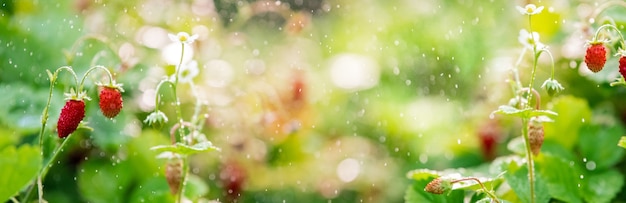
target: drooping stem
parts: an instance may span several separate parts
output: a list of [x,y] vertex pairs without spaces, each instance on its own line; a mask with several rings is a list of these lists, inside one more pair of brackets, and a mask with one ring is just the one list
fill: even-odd
[[[173,89],[175,88],[175,84],[168,80],[161,80],[158,84],[155,90],[155,95],[156,93],[155,100],[155,112],[159,110],[160,98],[159,92],[164,83],[169,83],[170,87]],[[175,93],[174,96],[176,96]]]
[[485,193],[495,202],[497,203],[501,203],[500,202],[495,194],[494,194],[489,190],[487,190],[487,189],[484,185],[478,178],[472,177],[465,177],[467,178],[458,179],[451,181],[451,183],[455,183],[465,181],[469,181],[471,180],[477,182]]
[[532,152],[531,147],[529,141],[528,131],[527,127],[529,122],[527,118],[522,118],[522,133],[525,143],[526,149],[526,153],[528,165],[529,182],[530,188],[530,195],[531,203],[535,203],[535,197],[534,192],[535,194],[534,186],[534,182],[535,178],[534,173],[534,164]]
[[193,82],[194,81],[190,81],[190,85],[193,95],[196,99],[196,103],[194,109],[194,113],[192,116],[191,121],[197,129],[197,130],[201,130],[202,128],[202,126],[200,122],[199,115],[202,108],[202,105],[201,100]]
[[113,84],[113,77],[109,70],[103,66],[99,65],[98,65],[91,67],[84,75],[81,80],[80,84],[78,88],[78,90],[79,94],[82,90],[84,83],[85,80],[88,75],[93,71],[97,69],[100,69],[105,71],[109,79],[109,83],[112,84]]
[[193,129],[194,127],[192,123],[188,122],[183,122],[181,123],[177,123],[170,129],[170,133],[171,143],[174,144],[176,143],[175,136],[176,131],[182,127],[185,126],[191,128],[189,129]]
[[592,40],[593,41],[597,41],[599,35],[602,30],[605,29],[610,28],[617,32],[619,37],[620,37],[620,42],[622,46],[621,47],[622,49],[626,48],[626,43],[623,36],[622,35],[618,28],[611,24],[605,24],[601,26],[600,26],[596,32]]
[[[536,98],[535,105],[535,109],[538,110],[540,109],[541,100],[539,92],[534,89],[527,88],[523,88],[519,90],[518,93],[521,93],[525,91],[528,92],[530,91]],[[530,100],[527,101],[530,103]]]

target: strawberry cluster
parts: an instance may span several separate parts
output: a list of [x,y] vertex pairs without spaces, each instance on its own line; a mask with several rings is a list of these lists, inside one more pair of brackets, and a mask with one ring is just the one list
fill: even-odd
[[[65,138],[75,131],[85,116],[85,104],[84,100],[90,100],[90,98],[86,96],[85,92],[76,92],[72,89],[70,93],[65,95],[67,96],[65,104],[61,111],[57,124],[58,138]],[[123,91],[120,84],[113,82],[111,84],[103,85],[99,84],[100,89],[99,96],[99,103],[100,109],[105,117],[112,118],[119,114],[123,106],[123,101],[121,95]]]

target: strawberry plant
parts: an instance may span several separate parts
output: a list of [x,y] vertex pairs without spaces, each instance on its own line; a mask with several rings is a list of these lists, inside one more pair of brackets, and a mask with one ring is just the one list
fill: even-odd
[[[409,172],[407,176],[415,182],[406,190],[405,201],[410,202],[462,202],[470,199],[470,202],[551,202],[555,201],[574,202],[609,202],[614,200],[624,184],[622,173],[615,169],[615,165],[623,155],[623,151],[615,147],[599,147],[613,145],[624,132],[622,127],[596,123],[589,123],[591,111],[586,101],[570,96],[556,95],[565,89],[555,78],[555,63],[554,58],[548,47],[539,41],[539,34],[533,31],[533,16],[541,13],[545,7],[530,4],[517,8],[522,14],[528,16],[529,30],[520,31],[519,41],[525,46],[517,62],[512,69],[512,78],[509,82],[514,96],[507,105],[503,105],[491,114],[492,120],[498,115],[518,117],[521,121],[521,136],[510,140],[507,147],[514,155],[498,157],[487,165],[469,169],[450,169],[439,171],[420,169]],[[586,54],[583,60],[589,70],[594,73],[602,71],[607,63],[607,47],[614,47],[614,41],[610,39],[600,39],[601,31],[607,29],[615,31],[619,38],[618,48],[624,44],[619,30],[615,25],[605,24],[598,28],[594,37],[588,43]],[[551,75],[541,86],[549,96],[556,96],[554,100],[548,103],[548,109],[541,109],[541,95],[534,87],[537,70],[545,67],[538,61],[545,52],[551,61]],[[532,57],[529,75],[530,80],[527,86],[522,86],[519,73],[521,61],[527,50]],[[617,82],[612,82],[611,86],[622,84],[624,80],[621,76]],[[612,3],[610,2],[597,9],[608,9]],[[609,157],[599,158],[598,154],[605,154]],[[602,36],[616,36],[611,33]],[[577,155],[569,150],[579,151]],[[574,120],[579,117],[583,122]],[[473,180],[467,184],[464,180]]]

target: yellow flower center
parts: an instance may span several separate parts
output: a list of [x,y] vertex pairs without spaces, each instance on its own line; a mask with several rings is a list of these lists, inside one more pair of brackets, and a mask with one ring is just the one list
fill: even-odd
[[188,37],[187,39],[187,36],[184,35],[180,35],[179,38],[179,40],[185,42],[183,41],[187,41]]

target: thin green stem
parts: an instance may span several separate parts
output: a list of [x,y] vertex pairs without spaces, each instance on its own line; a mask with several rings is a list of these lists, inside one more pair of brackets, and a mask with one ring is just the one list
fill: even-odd
[[[176,112],[179,125],[180,123],[180,128],[178,128],[178,130],[181,142],[185,142],[184,136],[183,125],[183,120],[181,106],[179,97],[177,95],[177,86],[179,79],[179,73],[182,66],[182,64],[184,56],[184,51],[185,45],[182,41],[181,44],[181,54],[178,66],[176,67],[174,85],[173,91],[175,96],[176,102],[175,104],[176,108]],[[183,174],[182,179],[183,187],[180,187],[179,195],[177,199],[177,202],[182,202],[182,200],[184,189],[185,182],[187,174],[186,169],[187,162],[186,158],[187,157],[183,158]]]
[[[169,83],[173,90],[175,88],[175,84],[170,81],[166,79],[163,80],[161,80],[158,84],[155,91],[156,96],[155,97],[155,111],[157,111],[159,110],[160,98],[161,97],[159,93],[160,89],[165,83]],[[176,96],[175,94],[174,96]]]
[[[40,128],[38,144],[41,151],[39,156],[42,156],[42,160],[43,162],[44,152],[43,139],[46,126],[49,115],[49,109],[52,97],[53,88],[57,78],[60,71],[65,70],[71,73],[77,85],[77,77],[75,73],[70,66],[62,66],[57,69],[53,74],[49,70],[45,70],[48,74],[50,82],[50,86],[47,103],[42,113],[41,120],[41,128]],[[37,185],[39,197],[39,202],[43,202],[42,196],[43,194],[42,178],[41,172],[37,178]],[[31,186],[28,193],[32,192],[34,186]]]
[[[531,203],[535,203],[535,193],[534,186],[535,184],[533,160],[529,140],[527,133],[528,118],[522,118],[523,127],[522,128],[522,132],[527,150],[527,159],[528,163],[529,177],[530,195]],[[530,14],[529,17],[529,30],[533,43],[534,41],[533,48],[533,66],[531,74],[531,78],[530,82],[528,86],[527,107],[529,106],[533,95],[530,91],[534,90],[533,86],[536,76],[536,71],[539,57],[541,53],[537,51],[537,42],[534,38],[534,35],[532,29],[532,19]],[[539,105],[539,98],[537,98],[537,105]]]
[[600,26],[594,35],[592,42],[596,42],[601,31],[604,29],[610,28],[617,32],[619,37],[621,38],[620,42],[622,46],[622,49],[626,48],[626,43],[623,36],[619,30],[618,28],[611,24],[605,24],[601,26]]
[[539,51],[541,52],[539,53],[544,52],[546,52],[549,56],[551,60],[551,79],[554,80],[555,74],[555,63],[552,53],[547,49],[543,49]]
[[190,81],[189,83],[192,91],[193,96],[196,98],[196,103],[194,109],[194,113],[192,116],[191,122],[195,125],[197,129],[201,129],[202,125],[201,126],[199,116],[202,106],[202,104],[198,93],[193,81]]
[[535,177],[534,174],[534,162],[533,160],[531,147],[529,141],[528,131],[527,127],[529,122],[527,118],[522,118],[522,134],[525,142],[527,159],[528,165],[529,180],[530,190],[530,195],[531,203],[535,203],[534,186]]
[[467,177],[465,178],[459,179],[451,181],[451,183],[455,183],[463,181],[469,181],[471,180],[476,182],[480,185],[482,189],[494,202],[499,203],[501,203],[500,202],[495,194],[492,193],[491,190],[487,190],[487,189],[484,185],[479,179],[472,177]]
[[104,70],[107,74],[109,78],[109,82],[112,86],[113,84],[113,77],[109,70],[103,66],[99,65],[98,65],[90,68],[84,75],[81,80],[80,84],[78,88],[78,93],[80,93],[82,91],[84,83],[86,78],[93,70],[100,69]]
[[[40,184],[43,179],[47,174],[52,165],[56,160],[58,156],[63,149],[66,144],[71,137],[73,133],[66,137],[58,148],[53,152],[52,156],[49,161],[45,162],[40,172],[38,181]],[[34,187],[30,187],[30,188],[26,193],[25,198],[24,196],[23,202],[29,202],[32,197],[32,193],[34,189]],[[43,202],[42,198],[44,196],[43,195],[40,191],[39,198],[39,203]],[[42,189],[43,187],[40,185],[38,187]]]

